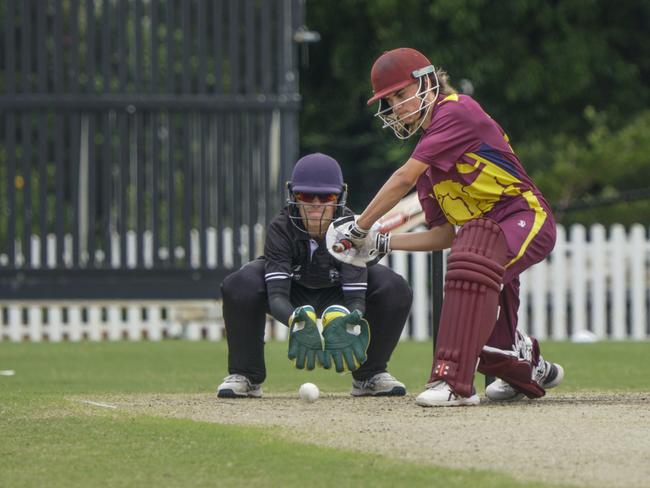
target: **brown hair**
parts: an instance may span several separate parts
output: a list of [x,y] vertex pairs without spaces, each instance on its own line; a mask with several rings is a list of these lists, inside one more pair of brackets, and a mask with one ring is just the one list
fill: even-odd
[[445,70],[441,68],[436,68],[436,75],[438,79],[439,86],[439,90],[440,94],[445,95],[449,95],[457,93],[457,92],[450,83],[449,76]]

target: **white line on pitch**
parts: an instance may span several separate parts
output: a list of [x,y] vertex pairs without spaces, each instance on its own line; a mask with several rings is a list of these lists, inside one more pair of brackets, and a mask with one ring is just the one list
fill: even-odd
[[79,400],[83,403],[84,403],[105,408],[117,409],[116,408],[118,407],[113,405],[102,403],[96,402],[88,400]]

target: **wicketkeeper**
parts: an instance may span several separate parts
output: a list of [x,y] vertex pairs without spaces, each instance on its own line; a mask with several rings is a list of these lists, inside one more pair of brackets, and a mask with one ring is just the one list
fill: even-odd
[[[397,344],[411,307],[412,292],[405,280],[385,266],[378,264],[366,268],[343,263],[333,258],[326,249],[324,237],[330,223],[336,218],[353,214],[346,206],[347,188],[338,162],[327,155],[317,153],[305,156],[297,162],[287,186],[287,205],[268,227],[263,257],[249,263],[227,277],[222,284],[223,309],[228,345],[228,375],[218,387],[218,396],[223,398],[262,397],[261,385],[266,377],[264,354],[264,336],[267,313],[290,328],[288,355],[297,368],[311,370],[317,366],[352,372],[352,396],[400,396],[406,393],[405,386],[387,372],[387,364]],[[322,337],[316,325],[319,317],[322,324]]]

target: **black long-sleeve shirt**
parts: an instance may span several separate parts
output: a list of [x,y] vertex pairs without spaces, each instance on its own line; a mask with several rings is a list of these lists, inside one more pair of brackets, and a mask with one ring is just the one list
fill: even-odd
[[284,208],[280,214],[271,222],[267,230],[264,253],[265,263],[265,279],[270,310],[275,319],[286,324],[293,310],[290,300],[291,287],[293,283],[312,289],[321,289],[333,287],[341,287],[345,304],[350,310],[358,310],[365,313],[365,299],[367,287],[367,268],[354,266],[340,262],[331,256],[325,246],[325,241],[317,242],[307,234],[296,229],[290,220],[288,208]]

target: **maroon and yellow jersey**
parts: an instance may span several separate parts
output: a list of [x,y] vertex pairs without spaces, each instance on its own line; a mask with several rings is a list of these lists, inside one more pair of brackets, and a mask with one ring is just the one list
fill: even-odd
[[411,157],[430,166],[418,181],[417,188],[429,226],[440,225],[446,221],[459,226],[477,217],[487,217],[499,222],[513,214],[524,210],[535,213],[532,224],[528,229],[522,248],[535,236],[550,214],[548,205],[525,171],[509,143],[506,135],[499,125],[469,96],[453,94],[441,99],[433,109],[431,125],[424,131]]

